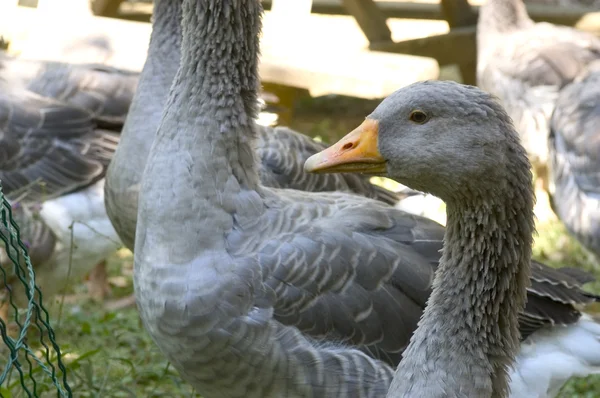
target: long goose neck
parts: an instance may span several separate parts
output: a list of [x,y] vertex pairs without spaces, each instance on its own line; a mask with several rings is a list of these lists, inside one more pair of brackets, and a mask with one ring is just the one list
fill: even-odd
[[[249,1],[241,7],[238,1],[204,0],[184,0],[182,11],[182,44],[180,67],[175,78],[147,163],[142,184],[142,192],[154,192],[165,200],[160,204],[149,194],[140,196],[138,218],[139,224],[142,214],[148,224],[161,226],[154,232],[168,240],[189,228],[190,235],[173,244],[181,247],[181,252],[192,258],[210,249],[224,249],[224,235],[233,228],[233,217],[259,217],[252,212],[258,207],[248,205],[248,201],[256,201],[259,181],[253,147],[256,133],[254,120],[257,112],[258,58],[261,7],[258,1]],[[137,236],[141,232],[138,223]]]
[[513,31],[531,26],[533,23],[528,14],[525,6],[522,0],[488,0],[481,7],[479,11],[479,19],[477,31],[478,40],[485,40],[492,36],[497,34],[508,33]]
[[116,175],[110,180],[118,180],[124,182],[124,188],[140,182],[148,154],[166,102],[170,88],[179,66],[181,39],[181,0],[154,0],[152,29],[147,56],[130,109],[129,113],[122,131],[121,139],[111,165]]
[[[233,2],[212,0],[186,0],[183,5],[183,31],[181,64],[167,108],[167,113],[179,108],[178,120],[189,128],[177,136],[183,141],[189,141],[191,153],[197,155],[196,161],[202,166],[203,172],[198,177],[204,180],[212,180],[225,172],[236,180],[242,188],[253,190],[257,189],[259,180],[254,149],[256,137],[255,119],[258,112],[258,91],[260,83],[258,73],[259,39],[262,9],[260,2],[248,0],[243,6]],[[161,137],[171,139],[167,133]]]
[[523,309],[526,298],[526,289],[529,283],[531,248],[534,230],[533,206],[534,198],[531,185],[531,175],[523,150],[517,161],[508,167],[516,179],[500,182],[493,192],[480,197],[471,194],[447,201],[447,226],[444,241],[444,248],[427,307],[394,378],[389,397],[401,397],[417,396],[417,391],[439,391],[440,396],[490,397],[506,397],[508,392],[508,368],[512,363],[519,346],[518,313]]
[[[179,67],[182,36],[181,28],[182,8],[182,0],[154,0],[154,6],[152,28],[149,45],[147,59],[140,77],[141,88],[155,96],[155,98],[149,99],[137,94],[135,101],[152,101],[164,108],[174,78]],[[155,117],[157,127],[160,120],[161,113]]]

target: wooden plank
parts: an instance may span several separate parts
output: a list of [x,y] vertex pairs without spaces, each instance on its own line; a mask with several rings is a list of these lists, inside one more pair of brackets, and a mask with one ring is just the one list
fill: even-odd
[[277,41],[278,45],[287,46],[290,39],[299,32],[301,32],[305,29],[311,14],[312,0],[275,0],[273,4],[270,14],[272,16],[271,21],[278,33],[278,35],[281,39]]
[[300,52],[296,52],[294,57],[281,56],[266,49],[262,51],[260,70],[261,79],[270,82],[307,89],[314,96],[330,94],[338,94],[364,98],[383,98],[400,88],[416,81],[436,79],[439,75],[439,68],[435,59],[363,50],[358,51],[330,52],[326,58],[324,53],[316,57],[311,57],[314,48]]
[[18,6],[26,7],[35,8],[38,6],[38,0],[18,0]]
[[[538,22],[542,21],[569,26],[575,26],[584,30],[600,33],[600,12],[595,9],[579,7],[569,7],[549,5],[532,4],[527,6],[529,14],[533,20]],[[403,1],[383,1],[375,3],[386,18],[422,19],[429,20],[445,20],[440,4],[416,3]],[[350,12],[346,9],[341,0],[313,0],[312,13],[331,15],[350,15]],[[138,21],[149,22],[151,14],[146,5],[124,3],[129,7],[121,7],[120,18]],[[262,0],[265,9],[269,11],[273,0]],[[473,12],[478,15],[479,6],[471,6]],[[1,3],[8,0],[0,0]]]
[[119,10],[121,3],[125,0],[91,0],[91,8],[93,13],[98,16],[111,17],[117,17],[119,14]]
[[[441,5],[442,13],[450,28],[450,35],[457,28],[462,28],[471,26],[476,26],[478,17],[475,14],[467,0],[441,0]],[[456,47],[469,56],[462,57],[458,63],[461,72],[463,83],[467,84],[476,85],[477,49],[475,40],[464,40],[463,46]],[[464,48],[468,46],[469,48]]]
[[92,13],[90,0],[62,0],[58,1],[54,0],[37,0],[37,10],[44,13],[49,18],[56,18],[54,17],[62,18],[67,15],[72,19],[82,16],[88,16]]
[[460,64],[464,59],[475,59],[476,37],[476,26],[462,28],[456,28],[446,34],[438,35],[392,43],[371,43],[370,47],[372,50],[397,53],[407,53],[420,56],[436,58],[441,66],[456,64]]
[[295,34],[283,36],[275,14],[266,13],[263,19],[263,36],[261,44],[262,55],[260,69],[261,78],[266,81],[306,89],[313,95],[340,94],[365,98],[380,98],[388,95],[399,88],[418,80],[433,79],[439,77],[439,67],[434,59],[395,54],[372,52],[368,50],[368,43],[353,17],[312,15],[305,22],[304,28],[301,35]]
[[303,16],[307,15],[311,13],[312,4],[313,0],[272,0],[271,12],[275,14],[281,18],[289,18],[291,19],[298,15]]
[[11,45],[10,49],[25,58],[53,60],[67,62],[98,62],[129,70],[140,71],[144,64],[152,25],[146,23],[134,22],[111,18],[95,17],[91,13],[83,14],[76,10],[71,14],[58,13],[50,18],[48,13],[40,10],[22,7],[15,7],[5,13],[0,13],[0,24],[10,35]]
[[[445,20],[440,4],[422,3],[418,3],[403,1],[383,1],[375,3],[382,12],[386,18],[422,19],[433,20]],[[528,4],[527,9],[529,14],[534,21],[542,21],[565,25],[574,26],[587,14],[594,13],[599,13],[597,9],[581,7],[569,7],[549,5],[533,4]],[[350,13],[345,7],[342,0],[313,0],[312,12],[321,14],[338,15],[350,15]],[[268,10],[271,6],[272,0],[262,0],[263,6]],[[473,12],[478,15],[479,6],[470,6]]]
[[391,36],[391,32],[386,23],[386,17],[372,0],[342,0],[343,4],[350,14],[353,15],[369,42],[377,42],[392,41]]
[[[314,95],[339,94],[365,98],[382,98],[401,87],[418,80],[435,79],[439,76],[439,66],[435,59],[388,53],[373,52],[366,49],[364,38],[351,17],[329,17],[313,15],[307,17],[310,28],[292,40],[288,38],[282,43],[280,30],[273,15],[268,12],[263,20],[263,35],[261,41],[261,51],[260,74],[263,81],[307,89]],[[70,62],[102,62],[120,68],[140,71],[144,63],[151,29],[150,24],[89,15],[71,19],[68,15],[50,20],[34,9],[15,7],[15,12],[10,15],[0,14],[0,26],[7,26],[18,37],[23,37],[22,56]]]
[[600,36],[600,12],[596,12],[594,13],[589,13],[579,20],[575,26],[580,29],[591,32],[595,34]]
[[477,24],[477,16],[473,11],[467,0],[441,0],[440,5],[443,17],[449,24],[450,28],[463,27]]

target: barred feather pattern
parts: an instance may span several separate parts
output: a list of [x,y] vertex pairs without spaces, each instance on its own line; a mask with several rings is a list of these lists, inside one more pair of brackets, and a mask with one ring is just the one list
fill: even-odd
[[600,60],[592,64],[576,80],[561,91],[552,120],[549,148],[550,154],[551,202],[555,211],[567,228],[584,246],[598,257],[600,253],[600,161],[598,155],[600,149]]

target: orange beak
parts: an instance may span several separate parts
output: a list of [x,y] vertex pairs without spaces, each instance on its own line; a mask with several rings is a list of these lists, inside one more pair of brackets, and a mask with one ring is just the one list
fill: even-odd
[[387,171],[385,159],[382,157],[378,149],[378,121],[371,119],[366,119],[362,124],[335,144],[328,148],[312,156],[306,160],[304,167],[305,172],[319,173],[355,172],[373,174],[385,174]]

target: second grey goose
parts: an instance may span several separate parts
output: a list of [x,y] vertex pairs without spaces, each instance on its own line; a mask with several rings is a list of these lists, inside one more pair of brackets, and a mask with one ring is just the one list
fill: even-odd
[[[85,189],[86,195],[77,197],[86,198],[77,204],[69,201],[69,206],[74,206],[82,211],[85,205],[91,213],[78,213],[79,222],[93,216],[97,223],[105,212],[93,198],[99,197],[103,202],[103,193],[97,192],[98,186],[102,189],[106,169],[118,142],[119,134],[126,116],[138,82],[139,74],[97,64],[79,64],[23,59],[0,52],[0,78],[2,89],[3,124],[5,149],[0,172],[4,192],[11,201],[18,201],[20,206],[33,206],[39,209],[45,201],[63,197],[68,194]],[[90,275],[90,292],[94,297],[103,298],[108,292],[104,257]],[[77,213],[65,208],[66,202],[52,211],[64,213],[64,221],[51,226],[56,231],[69,226],[62,225]],[[103,225],[100,229],[112,237],[113,230]],[[59,283],[47,289],[49,294],[63,285]],[[64,240],[70,237],[60,235],[58,240],[70,247]],[[43,263],[55,263],[57,259],[45,258]],[[98,247],[89,249],[95,251],[109,252]],[[45,287],[53,284],[48,282],[39,282]],[[46,215],[52,206],[46,204]],[[58,271],[52,279],[60,279]],[[82,271],[77,271],[72,277],[77,277]],[[100,257],[90,254],[89,259]],[[78,250],[85,252],[81,245]]]
[[[382,396],[387,390],[393,372],[418,322],[430,292],[445,229],[433,221],[404,213],[371,199],[343,193],[315,193],[267,188],[259,183],[257,161],[253,146],[255,131],[258,39],[261,7],[259,1],[233,2],[210,0],[184,0],[182,60],[148,158],[140,193],[134,272],[136,298],[145,327],[174,366],[201,394],[212,397],[345,396]],[[528,290],[529,306],[519,319],[525,334],[561,328],[557,324],[576,323],[581,316],[575,305],[598,299],[579,288],[590,277],[574,270],[556,271],[533,262],[532,287]]]
[[139,73],[123,70],[100,64],[77,64],[49,61],[23,59],[0,52],[0,78],[13,87],[23,88],[44,97],[50,98],[82,108],[90,112],[95,121],[100,127],[120,131],[125,120],[139,80]]
[[[181,12],[181,0],[154,0],[153,27],[148,50],[148,56],[141,75],[139,86],[123,131],[119,146],[107,173],[106,196],[106,205],[109,216],[126,247],[133,250],[137,213],[137,200],[142,173],[171,85],[179,65],[181,32],[180,26]],[[307,191],[342,191],[351,192],[392,204],[396,203],[404,195],[399,195],[370,183],[367,177],[352,175],[312,175],[304,172],[303,165],[307,158],[325,148],[325,144],[316,142],[309,137],[284,127],[271,127],[257,126],[259,137],[256,148],[261,161],[260,174],[263,185],[280,188],[292,188]]]
[[[0,176],[5,194],[13,206],[13,214],[22,232],[22,239],[28,245],[38,284],[47,300],[62,289],[68,281],[77,281],[116,250],[121,244],[107,217],[103,203],[103,178],[111,156],[118,142],[118,133],[98,128],[90,113],[81,108],[35,94],[24,89],[11,87],[0,80]],[[11,286],[18,306],[26,304],[24,292],[17,290],[11,275],[7,282]],[[102,297],[105,280],[99,280],[98,293]],[[2,316],[6,316],[7,308],[4,304]],[[4,258],[3,264],[11,264]]]
[[490,397],[527,396],[514,386],[514,377],[509,374],[520,347],[519,314],[525,307],[535,225],[533,212],[534,196],[530,163],[507,113],[490,95],[474,87],[450,82],[431,81],[413,84],[397,91],[384,100],[360,126],[332,147],[308,159],[305,166],[307,170],[321,172],[354,171],[387,175],[414,188],[434,194],[446,202],[448,223],[444,237],[444,244],[427,306],[398,366],[387,396],[391,398],[432,397]]
[[550,157],[549,161],[551,202],[554,210],[570,231],[583,245],[600,259],[600,59],[591,64],[571,83],[561,90],[551,122],[551,130],[549,144]]
[[539,177],[545,180],[548,147],[547,143],[550,127],[550,119],[559,90],[574,79],[592,61],[600,58],[600,39],[592,34],[580,31],[569,27],[563,27],[547,23],[534,23],[529,17],[522,0],[487,0],[480,9],[477,31],[477,82],[478,86],[499,97],[514,122]]
[[[458,180],[454,175],[468,173],[471,181],[495,179],[488,167],[503,161],[496,158],[492,148],[498,148],[496,140],[504,142],[502,136],[490,140],[497,128],[491,125],[480,131],[474,125],[480,126],[483,120],[472,126],[462,121],[481,117],[491,121],[508,120],[487,99],[472,88],[462,91],[453,89],[454,83],[444,83],[453,95],[435,96],[436,89],[443,93],[443,85],[427,87],[424,83],[414,85],[414,93],[409,90],[400,90],[380,104],[364,123],[333,146],[309,159],[305,165],[310,171],[327,172],[350,171],[363,172],[378,171],[420,189],[428,188],[450,201],[448,208],[449,224],[446,229],[462,231],[461,248],[472,257],[478,257],[485,249],[485,235],[496,234],[497,222],[489,222],[495,214],[482,215],[501,203],[494,204],[494,198],[478,196],[497,190],[496,196],[502,195],[504,188],[494,188],[489,185]],[[511,374],[511,394],[515,397],[554,397],[569,377],[600,373],[600,321],[589,314],[581,314],[568,306],[563,307],[564,314],[579,315],[561,326],[542,327],[529,315],[537,311],[544,313],[542,301],[530,292],[520,324],[522,344]],[[427,333],[427,329],[441,330],[452,329],[452,334],[462,334],[464,340],[469,333],[461,328],[435,324],[446,315],[433,310],[426,312],[421,326],[427,325],[415,342],[413,350],[423,348],[426,339],[438,339]],[[427,148],[434,135],[446,141],[455,136],[458,149],[448,152],[437,147]],[[581,283],[593,280],[582,270],[562,268],[554,276],[560,280],[564,274],[571,275]],[[468,290],[460,280],[448,285],[448,274],[454,273],[454,268],[443,270],[446,280],[445,288],[459,295],[456,290]],[[532,260],[533,288],[540,273],[553,273],[550,269]],[[473,219],[458,215],[457,209],[474,200],[475,204],[472,214]],[[397,375],[403,375],[395,384],[394,391],[407,386],[402,382],[408,373],[401,362]],[[423,363],[423,357],[417,367],[433,373],[428,379],[436,380],[435,372],[440,372],[430,363]],[[439,291],[435,302],[442,306],[454,300],[452,296]],[[517,207],[512,211],[517,214],[522,197],[516,194],[503,201]],[[515,183],[511,172],[505,174],[498,184],[502,187]],[[429,176],[445,175],[443,171],[430,171],[432,165],[453,175],[443,179]],[[418,159],[406,152],[408,147],[411,152],[422,145],[423,149]],[[455,256],[461,258],[461,252],[452,250],[447,262],[456,262]],[[467,243],[471,234],[482,236],[474,246]],[[456,362],[472,366],[468,358],[455,358]],[[480,260],[484,269],[491,260],[485,256]],[[585,103],[594,108],[598,105],[588,97]],[[465,157],[460,148],[468,147],[470,157]],[[451,107],[454,121],[445,120]],[[487,330],[481,330],[481,339],[485,341]],[[463,314],[454,312],[453,319],[460,319]],[[471,305],[476,309],[480,303],[476,299]],[[425,101],[419,92],[430,94]],[[502,257],[501,250],[493,258],[497,260]],[[577,102],[568,109],[578,108]],[[431,383],[429,388],[436,388],[436,383]],[[431,390],[425,396],[435,396]],[[440,152],[446,153],[440,161]],[[485,285],[481,280],[478,289]],[[434,164],[430,158],[439,159]],[[507,164],[503,169],[512,170]],[[473,372],[465,371],[470,377]],[[446,146],[453,147],[448,141]]]

